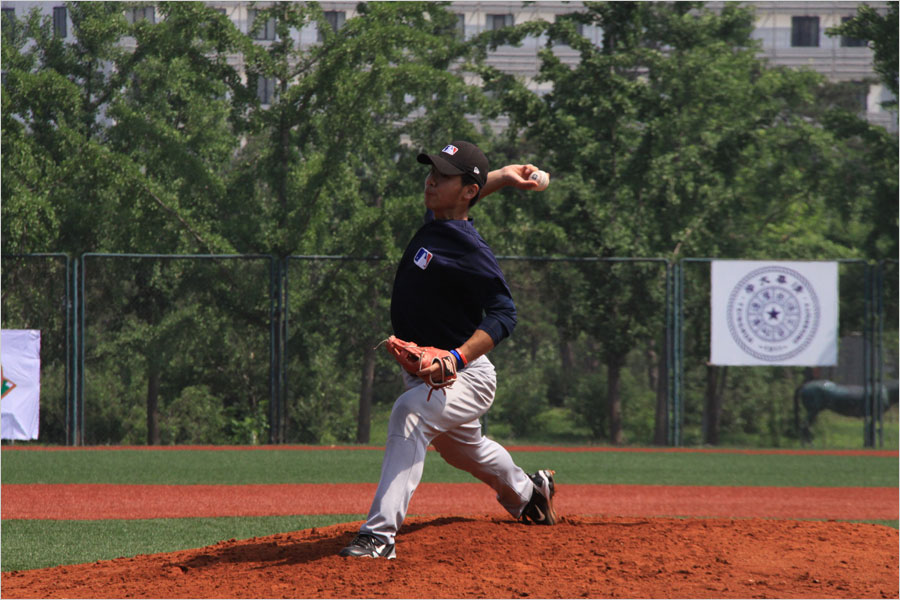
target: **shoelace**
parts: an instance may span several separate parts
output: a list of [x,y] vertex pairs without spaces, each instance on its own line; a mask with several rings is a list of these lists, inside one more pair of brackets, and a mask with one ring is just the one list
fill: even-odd
[[375,550],[378,544],[378,540],[374,536],[367,534],[358,534],[354,540],[353,539],[352,545],[365,547],[368,550]]

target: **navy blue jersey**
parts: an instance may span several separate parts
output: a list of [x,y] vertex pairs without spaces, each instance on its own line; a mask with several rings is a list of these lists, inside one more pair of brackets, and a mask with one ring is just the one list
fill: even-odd
[[424,345],[447,349],[457,348],[470,338],[477,328],[488,333],[496,345],[511,333],[516,323],[516,311],[508,285],[492,252],[470,221],[433,219],[429,210],[425,223],[416,233],[405,250],[396,273],[391,302],[391,317],[394,333],[398,338]]

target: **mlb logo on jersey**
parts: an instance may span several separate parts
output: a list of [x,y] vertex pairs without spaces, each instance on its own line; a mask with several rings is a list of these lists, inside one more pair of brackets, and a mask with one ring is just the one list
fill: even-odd
[[443,148],[442,152],[445,153],[450,154],[451,156],[456,154],[457,153],[459,149],[455,146],[451,144],[448,144],[447,146]]
[[424,248],[420,248],[417,252],[414,258],[414,264],[423,270],[427,268],[429,264],[433,257],[433,254]]

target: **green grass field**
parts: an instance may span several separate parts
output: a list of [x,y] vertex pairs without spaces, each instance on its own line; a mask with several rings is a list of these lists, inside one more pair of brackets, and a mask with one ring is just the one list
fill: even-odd
[[[813,441],[808,444],[787,435],[781,435],[776,438],[762,433],[722,433],[719,447],[751,448],[826,449],[864,449],[863,421],[858,418],[847,417],[828,410],[821,412],[811,430]],[[596,443],[588,427],[577,425],[577,419],[570,409],[559,407],[552,407],[541,413],[537,420],[541,423],[541,430],[525,439],[517,439],[512,435],[509,425],[491,421],[489,412],[488,431],[490,436],[505,445],[530,444],[558,446],[563,445],[591,445]],[[896,450],[900,447],[900,413],[896,405],[884,414],[881,435],[882,448]],[[375,406],[373,410],[371,427],[373,444],[382,446],[385,442],[390,406]],[[684,443],[689,446],[700,439],[699,427],[695,427],[684,432]],[[625,445],[649,445],[652,440],[649,433],[643,438],[633,439],[626,430]]]
[[[3,484],[56,483],[204,485],[224,484],[335,483],[378,482],[382,450],[108,450],[74,450],[49,452],[3,450],[0,480]],[[547,451],[512,452],[516,462],[527,471],[543,468],[555,468],[561,481],[576,484],[740,485],[749,486],[898,486],[897,458],[806,454],[740,454],[696,452],[630,451],[567,452]],[[471,476],[448,465],[434,452],[428,452],[423,482],[470,482]]]
[[[79,449],[47,452],[3,449],[0,476],[3,484],[51,483],[166,484],[182,485],[201,484],[347,483],[377,481],[382,454],[381,450],[109,450]],[[763,454],[646,451],[559,452],[555,451],[512,452],[517,463],[525,469],[555,468],[559,482],[578,484],[621,484],[791,486],[898,487],[898,459],[874,456]],[[73,521],[12,520],[2,521],[0,567],[4,572],[199,547],[225,539],[239,539],[363,519],[364,515],[299,515],[286,517]],[[472,482],[472,477],[447,465],[432,451],[426,460],[424,482]],[[881,523],[897,528],[897,521]]]

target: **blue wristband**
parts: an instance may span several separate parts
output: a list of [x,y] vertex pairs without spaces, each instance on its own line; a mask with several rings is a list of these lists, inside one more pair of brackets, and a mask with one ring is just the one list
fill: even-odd
[[455,350],[450,350],[450,353],[456,358],[457,364],[457,369],[462,369],[465,365],[467,363],[464,363],[462,358],[457,350],[453,349]]

